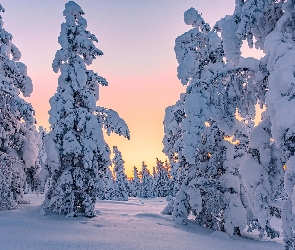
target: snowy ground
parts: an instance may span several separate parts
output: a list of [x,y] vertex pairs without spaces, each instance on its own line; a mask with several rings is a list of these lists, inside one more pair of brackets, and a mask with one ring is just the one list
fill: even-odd
[[98,211],[98,216],[94,218],[75,218],[65,219],[63,215],[53,214],[46,216],[40,215],[40,205],[43,200],[43,196],[27,195],[26,199],[32,202],[26,205],[20,205],[18,209],[10,211],[0,211],[0,250],[12,249],[14,250],[23,249],[37,250],[46,249],[97,249],[101,250],[108,249],[112,249],[119,250],[124,249],[133,250],[151,249],[204,250],[229,250],[233,249],[278,250],[283,249],[283,245],[280,239],[276,241],[263,240],[257,239],[256,235],[245,235],[241,237],[236,236],[230,237],[220,232],[214,232],[211,230],[205,229],[191,222],[185,226],[175,225],[170,216],[161,215],[160,213],[167,202],[163,198],[147,199],[130,198],[129,202],[103,201],[99,201],[96,207]]

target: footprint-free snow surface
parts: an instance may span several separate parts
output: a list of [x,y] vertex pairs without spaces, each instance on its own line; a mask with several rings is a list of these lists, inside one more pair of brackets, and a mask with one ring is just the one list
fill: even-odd
[[26,195],[25,199],[30,201],[30,204],[21,204],[18,209],[7,211],[0,211],[0,250],[12,249],[14,250],[23,249],[37,250],[48,249],[65,249],[69,250],[76,249],[96,249],[100,250],[109,249],[119,250],[124,249],[133,250],[153,249],[151,250],[167,249],[188,250],[192,249],[197,250],[234,250],[238,249],[273,250],[283,250],[282,239],[272,240],[260,240],[255,233],[250,235],[244,232],[242,237],[236,236],[229,236],[221,232],[214,232],[211,230],[203,228],[190,221],[186,226],[176,225],[170,216],[160,214],[167,203],[164,198],[145,199],[135,198],[130,198],[128,202],[110,201],[98,201],[96,207],[98,216],[94,218],[66,218],[62,215],[53,213],[43,217],[40,213],[40,207],[44,196]]

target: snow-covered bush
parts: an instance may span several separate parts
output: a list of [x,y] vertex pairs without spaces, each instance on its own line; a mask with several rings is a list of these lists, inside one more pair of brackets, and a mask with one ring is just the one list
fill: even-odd
[[102,129],[106,129],[108,133],[113,132],[129,138],[129,131],[125,123],[115,111],[96,106],[96,102],[99,98],[98,93],[99,84],[106,86],[107,81],[92,71],[86,69],[86,65],[91,64],[93,59],[104,54],[92,43],[98,41],[96,37],[87,30],[87,22],[83,17],[84,13],[80,6],[71,0],[66,4],[63,14],[66,20],[61,26],[61,31],[58,39],[61,49],[57,51],[52,64],[54,72],[60,72],[57,91],[50,100],[51,108],[49,112],[51,129],[46,139],[47,163],[52,173],[51,184],[45,198],[42,208],[43,215],[48,211],[63,213],[69,216],[84,216],[91,217],[95,216],[95,204],[97,197],[104,196],[104,186],[103,181],[107,167],[110,165],[110,150],[104,139]]

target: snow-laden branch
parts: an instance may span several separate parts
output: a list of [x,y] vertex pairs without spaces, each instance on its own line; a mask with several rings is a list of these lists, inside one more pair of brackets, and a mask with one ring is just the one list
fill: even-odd
[[117,112],[111,109],[109,109],[101,107],[97,107],[96,110],[100,119],[102,120],[103,126],[109,136],[111,132],[112,133],[115,133],[121,136],[121,135],[129,139],[130,139],[130,132],[126,123],[118,114]]

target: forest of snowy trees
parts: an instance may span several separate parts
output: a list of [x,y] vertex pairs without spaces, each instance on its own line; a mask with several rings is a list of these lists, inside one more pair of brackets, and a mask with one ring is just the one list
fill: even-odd
[[[41,127],[37,131],[33,107],[23,99],[32,93],[33,86],[25,65],[20,62],[21,54],[12,41],[12,35],[3,28],[2,17],[0,23],[0,102],[1,106],[0,113],[0,210],[17,208],[17,204],[24,203],[24,190],[46,194],[41,210],[44,215],[50,212],[64,213],[67,217],[80,216],[95,217],[95,202],[99,199],[126,201],[130,197],[167,197],[169,203],[162,213],[171,215],[177,224],[186,224],[188,218],[201,226],[224,232],[230,235],[240,235],[243,230],[258,230],[261,237],[279,238],[279,232],[271,226],[272,216],[281,219],[285,249],[295,250],[295,59],[295,0],[236,0],[234,14],[223,17],[212,28],[195,8],[191,8],[184,13],[184,22],[192,28],[175,39],[175,54],[179,65],[177,69],[179,81],[187,88],[176,103],[165,109],[163,151],[169,160],[165,162],[156,159],[152,175],[144,161],[139,170],[134,166],[132,178],[128,179],[125,173],[124,159],[118,147],[113,147],[114,156],[111,161],[111,150],[104,139],[103,130],[108,134],[115,133],[130,139],[129,127],[116,111],[97,106],[99,85],[108,86],[107,80],[86,67],[104,53],[95,47],[98,38],[87,30],[87,21],[83,18],[84,13],[80,6],[72,1],[68,2],[63,13],[65,17],[58,39],[61,48],[56,53],[52,65],[53,71],[60,74],[56,93],[50,99],[50,130],[46,131]],[[242,57],[241,49],[243,44],[263,51],[264,56],[260,59]],[[256,124],[257,109],[263,109],[261,120]],[[4,9],[0,4],[0,11],[4,13]]]

